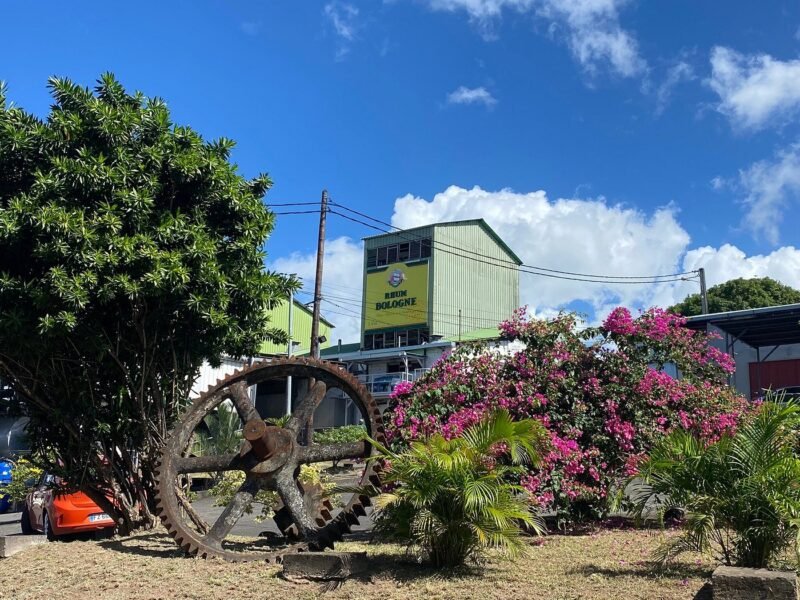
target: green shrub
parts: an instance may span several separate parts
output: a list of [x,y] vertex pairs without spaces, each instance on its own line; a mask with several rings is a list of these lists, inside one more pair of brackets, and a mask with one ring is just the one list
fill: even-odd
[[42,469],[37,467],[27,459],[21,459],[14,464],[12,471],[12,482],[0,490],[4,494],[8,494],[11,500],[15,502],[23,501],[32,488],[30,484],[31,480],[38,481],[42,473]]
[[[245,481],[245,474],[241,471],[228,471],[223,473],[220,479],[209,492],[215,498],[214,506],[227,506]],[[298,481],[305,486],[312,486],[319,485],[324,495],[330,499],[334,505],[340,504],[338,495],[334,493],[335,484],[315,465],[301,465]],[[245,507],[245,514],[252,514],[256,506],[260,507],[258,514],[253,518],[257,522],[261,522],[268,518],[272,517],[279,502],[279,497],[276,492],[262,489],[258,491],[253,500]]]
[[464,430],[461,436],[448,440],[438,433],[412,444],[399,455],[375,443],[386,464],[383,490],[376,499],[376,530],[380,535],[407,545],[410,550],[428,559],[437,567],[451,567],[482,558],[488,548],[501,548],[513,556],[527,547],[520,535],[522,525],[541,534],[543,527],[540,520],[532,513],[527,494],[521,486],[509,482],[520,477],[525,463],[537,464],[545,433],[540,424],[532,420],[513,422],[507,412],[501,410],[485,417],[482,421]]
[[764,568],[792,544],[796,546],[800,516],[800,460],[797,456],[797,429],[800,424],[800,404],[766,402],[754,415],[743,423],[735,434],[722,436],[718,441],[708,444],[686,431],[676,430],[657,443],[646,460],[639,467],[639,476],[645,484],[635,496],[639,516],[656,504],[663,513],[674,507],[686,510],[686,519],[682,535],[664,544],[655,555],[663,562],[685,551],[712,552],[723,564],[745,567]]
[[[367,434],[366,428],[362,425],[350,425],[346,426],[329,428],[314,432],[313,439],[314,443],[319,444],[334,444],[358,442],[366,438]],[[338,466],[338,460],[333,460],[333,468]]]

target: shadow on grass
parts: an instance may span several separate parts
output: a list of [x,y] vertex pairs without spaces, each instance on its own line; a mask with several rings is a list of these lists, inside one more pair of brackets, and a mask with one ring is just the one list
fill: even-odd
[[567,571],[571,574],[587,576],[598,574],[608,578],[621,577],[641,577],[683,580],[689,578],[710,578],[711,570],[707,567],[682,563],[677,563],[664,567],[657,564],[647,563],[639,566],[633,565],[627,567],[611,568],[589,564]]
[[413,556],[404,554],[375,552],[368,555],[367,560],[367,568],[364,573],[354,574],[350,579],[366,583],[370,582],[375,578],[387,578],[399,582],[408,582],[423,579],[437,580],[441,581],[479,579],[484,576],[491,566],[468,565],[450,569],[433,567],[430,563],[416,561]]
[[177,558],[186,557],[186,554],[170,537],[160,533],[151,533],[107,540],[99,543],[100,547],[113,551],[141,556],[161,558]]
[[[635,577],[651,579],[655,578],[681,580],[692,578],[697,579],[709,579],[712,571],[707,567],[685,564],[673,564],[666,567],[656,564],[647,564],[640,566],[634,566],[618,568],[603,567],[589,564],[569,571],[570,574],[587,576],[598,575],[611,579],[619,577]],[[707,583],[693,596],[693,600],[712,600],[713,596],[711,583]]]
[[[154,532],[127,537],[104,541],[99,544],[102,548],[118,552],[150,557],[167,558],[174,558],[191,557],[182,550],[171,537],[163,533]],[[276,536],[244,540],[226,540],[223,544],[223,549],[228,550],[242,552],[250,551],[255,552],[264,551],[268,552],[284,550],[287,546],[285,538]]]

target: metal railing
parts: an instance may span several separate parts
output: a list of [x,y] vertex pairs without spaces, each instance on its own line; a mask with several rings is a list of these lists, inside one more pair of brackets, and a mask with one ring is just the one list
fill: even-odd
[[420,377],[430,369],[416,369],[409,372],[387,373],[363,375],[356,376],[365,386],[372,395],[377,397],[390,395],[398,384],[403,381],[412,382]]

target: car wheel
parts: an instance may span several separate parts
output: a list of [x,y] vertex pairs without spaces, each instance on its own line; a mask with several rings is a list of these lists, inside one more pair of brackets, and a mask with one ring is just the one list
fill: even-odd
[[48,541],[56,541],[57,537],[53,530],[49,515],[45,512],[43,515],[43,531]]
[[27,507],[23,507],[20,520],[21,530],[23,535],[28,535],[36,533],[31,524],[29,511]]

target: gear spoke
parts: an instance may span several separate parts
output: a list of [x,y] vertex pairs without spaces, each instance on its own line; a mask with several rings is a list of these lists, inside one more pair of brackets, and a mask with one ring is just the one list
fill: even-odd
[[[365,514],[370,502],[368,496],[353,494],[347,499],[338,515],[332,519],[332,507],[316,486],[301,488],[298,484],[298,466],[321,461],[368,457],[374,449],[368,440],[356,443],[298,446],[297,437],[308,426],[328,389],[339,388],[357,406],[370,438],[383,445],[385,439],[380,411],[366,388],[340,365],[315,358],[272,358],[231,373],[192,401],[167,436],[156,469],[155,510],[166,529],[181,549],[189,555],[205,558],[217,557],[234,562],[253,561],[280,562],[285,554],[332,547]],[[245,476],[245,481],[216,520],[207,524],[189,498],[177,484],[193,473],[217,473],[240,470]],[[266,382],[283,380],[287,377],[309,381],[309,389],[291,416],[286,428],[265,424],[250,397],[252,387]],[[226,542],[260,491],[265,489],[275,491],[284,504],[273,518],[278,529],[289,537],[286,543],[275,544],[245,534],[233,544]],[[241,427],[244,439],[238,449],[232,438],[226,437],[216,454],[208,456],[188,456],[194,447],[197,433],[206,429],[204,422],[226,402],[233,403],[238,417],[227,425]],[[359,488],[368,484],[380,486],[379,469],[375,463],[364,461],[356,483]],[[259,453],[253,441],[262,441],[265,447]],[[280,411],[280,406],[270,407],[270,414]]]
[[294,522],[297,527],[301,537],[308,539],[316,533],[317,528],[313,520],[306,510],[303,497],[293,476],[293,470],[287,467],[283,467],[277,474],[275,481],[276,489],[284,505],[289,512]]
[[217,519],[212,527],[206,535],[206,539],[213,544],[218,547],[250,505],[259,489],[259,485],[257,481],[253,479],[246,479],[234,496]]
[[363,441],[358,442],[304,446],[298,446],[296,455],[298,462],[305,464],[322,462],[352,458],[364,458],[367,448],[367,444]]
[[244,423],[261,418],[253,403],[249,393],[249,387],[246,381],[242,381],[234,384],[229,387],[230,398],[233,402],[239,416]]
[[246,467],[246,462],[243,458],[236,454],[229,455],[188,457],[182,457],[175,460],[176,469],[176,473],[183,474],[209,472],[217,472],[237,470],[244,470]]
[[314,412],[324,397],[327,391],[327,387],[324,382],[317,380],[297,407],[293,412],[291,417],[285,427],[290,430],[295,434],[299,433],[304,424],[313,416]]

